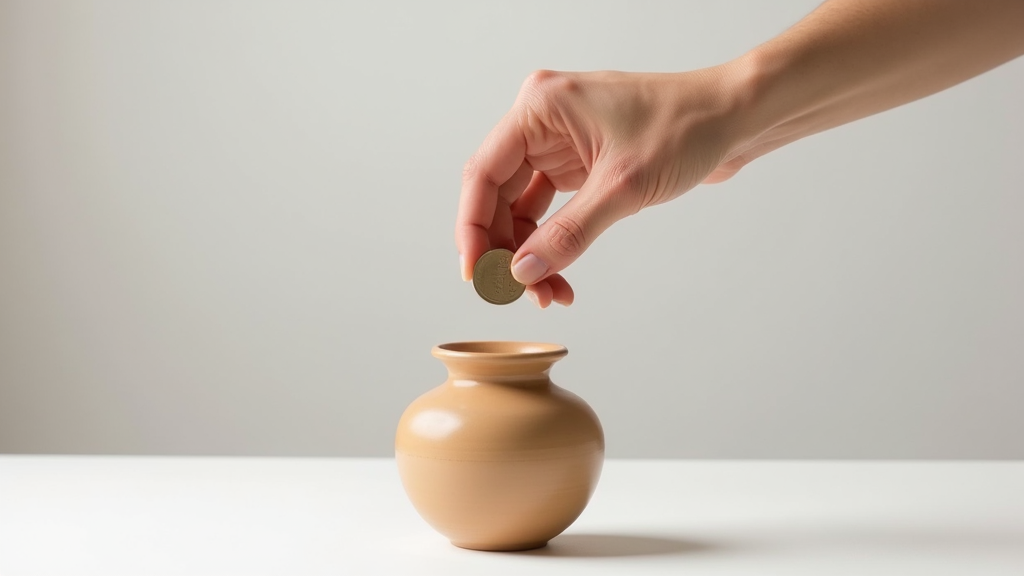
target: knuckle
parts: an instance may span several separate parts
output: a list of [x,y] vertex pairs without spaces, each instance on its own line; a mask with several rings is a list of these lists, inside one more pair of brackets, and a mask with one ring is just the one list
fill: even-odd
[[494,182],[493,178],[482,163],[479,154],[474,154],[466,163],[463,168],[462,178],[463,184],[472,184],[489,186],[497,188],[499,183]]
[[549,247],[562,257],[573,259],[580,255],[586,245],[586,240],[582,226],[576,219],[564,216],[551,218],[547,241],[548,240]]
[[569,75],[564,73],[545,69],[541,69],[533,72],[526,78],[521,89],[521,93],[526,96],[544,101],[548,101],[554,98],[575,92],[580,88],[578,82]]
[[523,84],[523,90],[536,90],[545,87],[558,77],[558,73],[554,71],[545,69],[540,69],[534,71],[528,75]]

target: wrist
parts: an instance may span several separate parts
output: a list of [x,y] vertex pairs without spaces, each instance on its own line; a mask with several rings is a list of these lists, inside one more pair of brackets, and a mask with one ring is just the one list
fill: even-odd
[[757,48],[732,61],[723,64],[723,81],[734,115],[739,144],[744,148],[750,148],[759,144],[767,138],[772,129],[782,124],[794,114],[792,108],[796,101],[779,97],[785,67],[781,60],[761,48]]
[[827,100],[830,88],[820,75],[810,74],[798,50],[783,46],[762,45],[736,59],[716,67],[721,88],[722,100],[727,109],[727,128],[731,132],[726,160],[735,166],[741,166],[771,151],[815,132],[814,123],[815,111]]

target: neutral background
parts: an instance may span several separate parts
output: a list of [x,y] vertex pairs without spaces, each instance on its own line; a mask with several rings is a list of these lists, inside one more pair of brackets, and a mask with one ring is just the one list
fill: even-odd
[[528,301],[492,308],[460,281],[452,234],[462,164],[512,102],[525,75],[537,68],[678,71],[729,60],[781,31],[815,6],[816,1],[644,2],[44,2],[0,2],[0,452],[328,455],[389,455],[397,419],[411,399],[444,379],[443,367],[428,354],[433,344],[462,339],[531,339],[565,343],[571,351],[552,376],[591,402],[605,424],[610,457],[923,458],[1023,458],[1024,442],[1024,59],[936,96],[806,140],[758,160],[729,183],[700,189],[615,226],[568,273],[579,295],[574,307],[536,311]]

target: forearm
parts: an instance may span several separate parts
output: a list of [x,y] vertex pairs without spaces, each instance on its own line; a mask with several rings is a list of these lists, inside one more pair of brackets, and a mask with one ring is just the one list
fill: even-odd
[[729,65],[743,81],[738,84],[749,113],[732,158],[742,164],[794,140],[930,95],[987,71],[1024,53],[1024,0],[830,0],[785,33],[760,46]]

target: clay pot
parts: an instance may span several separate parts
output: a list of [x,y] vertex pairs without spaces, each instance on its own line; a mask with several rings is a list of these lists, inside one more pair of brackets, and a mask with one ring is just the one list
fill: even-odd
[[439,345],[431,352],[445,364],[450,375],[445,383],[416,399],[401,417],[396,438],[396,460],[404,487],[415,508],[428,523],[459,547],[480,550],[523,550],[541,547],[568,527],[584,509],[598,482],[604,454],[604,437],[599,421],[592,409],[577,396],[553,384],[548,375],[552,365],[568,353],[562,345],[521,342],[468,342]]

